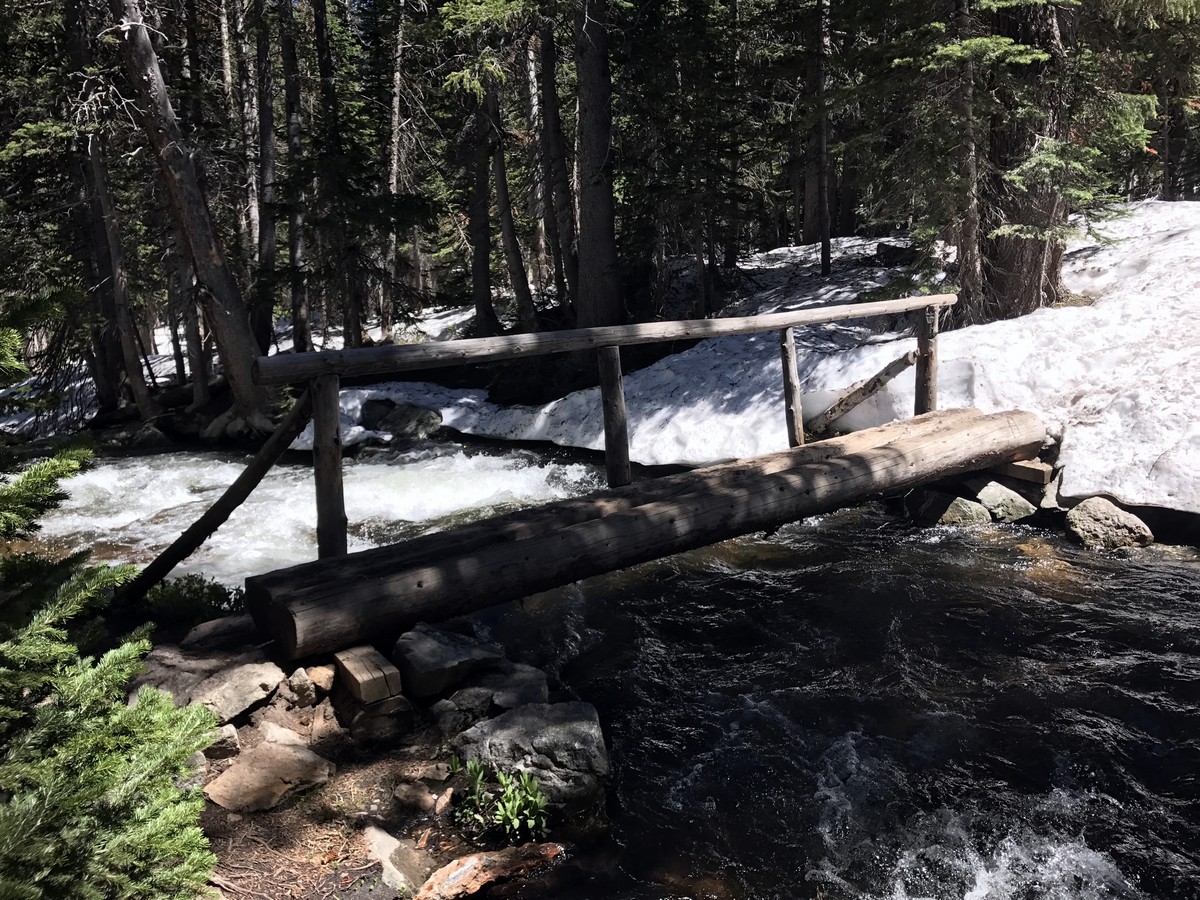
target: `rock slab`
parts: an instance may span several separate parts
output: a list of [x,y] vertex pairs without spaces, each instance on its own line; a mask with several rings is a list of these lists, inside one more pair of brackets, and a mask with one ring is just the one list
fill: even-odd
[[585,809],[603,801],[603,779],[609,772],[609,762],[597,713],[593,706],[579,701],[555,704],[530,704],[477,724],[460,735],[453,743],[454,750],[465,759],[478,759],[492,771],[528,772],[536,776],[551,804],[569,811]]
[[326,782],[336,772],[333,764],[305,748],[284,743],[264,742],[241,756],[223,773],[211,782],[205,789],[206,796],[215,803],[234,812],[255,811],[273,808],[289,794]]
[[522,877],[552,862],[563,854],[563,847],[552,843],[540,843],[508,848],[501,851],[478,853],[460,858],[434,872],[417,893],[415,900],[456,900],[474,895],[489,885]]
[[1111,550],[1127,547],[1144,547],[1155,541],[1152,531],[1142,520],[1104,498],[1095,497],[1085,500],[1067,513],[1066,522],[1068,531],[1091,550]]
[[398,639],[392,654],[392,660],[400,671],[406,695],[419,699],[437,696],[463,681],[470,673],[484,664],[500,660],[502,655],[496,650],[466,636],[440,630],[421,624]]
[[206,706],[216,714],[223,725],[249,709],[267,700],[285,677],[283,671],[272,662],[255,662],[236,665],[218,672],[197,685],[191,692],[191,703]]
[[1035,515],[1038,509],[1028,500],[1015,491],[993,480],[982,486],[977,492],[976,499],[997,521],[1009,523],[1016,522]]

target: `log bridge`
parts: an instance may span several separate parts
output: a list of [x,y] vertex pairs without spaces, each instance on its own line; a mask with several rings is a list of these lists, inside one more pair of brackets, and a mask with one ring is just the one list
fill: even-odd
[[[247,578],[245,600],[256,622],[292,660],[397,634],[417,622],[464,614],[588,577],[784,524],[946,477],[1036,457],[1047,435],[1038,417],[1018,410],[987,415],[973,409],[937,410],[937,336],[940,311],[957,301],[955,295],[938,295],[741,318],[664,322],[501,337],[260,357],[253,367],[260,385],[308,384],[308,388],[245,471],[216,504],[134,580],[129,590],[143,591],[163,577],[226,520],[312,418],[319,560]],[[585,497],[555,502],[367,551],[347,554],[338,404],[340,379],[590,349],[597,352],[605,433],[605,456],[609,488]],[[622,345],[779,331],[789,450],[633,483],[620,358]],[[827,410],[803,421],[793,329],[801,326],[903,313],[916,316],[918,346],[873,377],[847,389]],[[805,445],[804,425],[819,433],[911,365],[917,367],[914,418]]]

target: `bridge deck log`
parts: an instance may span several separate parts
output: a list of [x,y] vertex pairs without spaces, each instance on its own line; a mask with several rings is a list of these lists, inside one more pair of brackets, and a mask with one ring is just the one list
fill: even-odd
[[281,570],[247,580],[247,603],[257,622],[292,659],[392,635],[422,620],[436,620],[477,610],[584,578],[761,530],[952,475],[1036,456],[1045,439],[1045,428],[1035,415],[1018,411],[986,415],[958,409],[761,457],[688,472],[583,499],[558,503],[397,545]]

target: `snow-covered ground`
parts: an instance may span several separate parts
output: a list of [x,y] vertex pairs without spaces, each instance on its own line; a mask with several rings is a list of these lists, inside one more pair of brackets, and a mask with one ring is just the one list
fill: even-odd
[[[1093,305],[1043,310],[1024,318],[944,334],[940,341],[940,406],[974,406],[989,412],[1017,408],[1039,413],[1061,447],[1062,493],[1069,498],[1105,494],[1125,503],[1200,512],[1200,203],[1145,202],[1129,205],[1126,216],[1103,224],[1100,229],[1111,242],[1080,238],[1069,249],[1063,270],[1069,289],[1098,299]],[[769,334],[709,340],[625,378],[632,456],[637,462],[702,464],[786,448],[777,339]],[[438,408],[451,427],[473,434],[533,440],[597,449],[604,443],[598,391],[581,391],[541,407],[499,408],[480,390],[450,390],[429,384],[395,383],[342,393],[348,441],[363,400],[382,396]],[[873,332],[868,324],[811,327],[797,336],[806,417],[822,411],[838,390],[871,375],[913,346],[913,340]],[[755,257],[745,265],[759,292],[732,312],[738,315],[852,301],[861,290],[888,282],[891,271],[841,264],[828,280],[818,276],[815,247],[778,249]],[[855,430],[912,414],[914,379],[911,369],[870,402],[843,418],[838,427]],[[835,251],[840,259],[868,254],[876,243],[842,238]]]

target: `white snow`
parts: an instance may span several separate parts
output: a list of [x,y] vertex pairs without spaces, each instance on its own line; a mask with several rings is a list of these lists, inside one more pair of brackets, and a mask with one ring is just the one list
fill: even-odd
[[[1109,241],[1082,238],[1070,246],[1063,269],[1068,288],[1097,299],[1093,305],[1046,309],[1024,318],[945,333],[940,340],[940,406],[975,406],[989,412],[1017,408],[1040,414],[1061,447],[1062,493],[1070,498],[1104,494],[1131,505],[1150,505],[1200,513],[1200,336],[1200,203],[1144,202],[1126,206],[1123,217],[1098,226]],[[777,339],[772,335],[712,339],[625,378],[632,458],[640,463],[702,464],[786,448]],[[469,433],[601,449],[603,439],[598,391],[582,391],[541,407],[501,408],[489,403],[483,391],[450,390],[428,384],[397,383],[343,392],[343,411],[349,415],[367,397],[387,397],[440,409],[449,426]],[[868,324],[853,323],[809,328],[798,336],[805,416],[819,413],[840,389],[869,376],[913,346],[913,340],[873,332]],[[740,315],[851,301],[865,288],[888,282],[891,271],[840,264],[828,280],[817,275],[815,247],[781,249],[758,255],[745,265],[761,290],[730,313]],[[912,414],[914,376],[911,369],[873,400],[843,418],[838,427],[855,430]],[[842,238],[835,250],[840,258],[869,253],[877,242]]]

